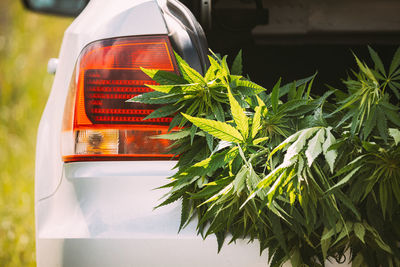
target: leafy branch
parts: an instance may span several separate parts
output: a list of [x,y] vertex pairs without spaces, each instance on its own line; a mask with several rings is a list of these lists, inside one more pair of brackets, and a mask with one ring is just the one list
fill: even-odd
[[180,154],[176,174],[170,177],[171,182],[163,187],[171,189],[160,207],[178,200],[182,201],[181,230],[197,215],[197,231],[205,238],[211,234],[216,234],[220,250],[229,233],[231,243],[240,238],[258,240],[261,251],[268,249],[268,260],[272,266],[280,266],[289,260],[293,266],[324,266],[325,259],[341,261],[349,249],[353,266],[400,266],[400,229],[397,222],[400,218],[400,117],[399,113],[400,67],[400,48],[396,52],[388,70],[385,68],[377,53],[369,47],[373,68],[354,55],[358,68],[343,82],[344,90],[331,88],[321,96],[312,95],[312,85],[316,75],[283,85],[281,80],[268,90],[244,77],[242,73],[242,53],[235,58],[232,68],[228,67],[226,56],[222,58],[214,54],[209,57],[210,67],[203,77],[176,54],[181,75],[155,70],[142,70],[160,85],[148,85],[153,91],[136,97],[131,100],[143,103],[165,105],[151,113],[148,118],[175,115],[170,127],[174,131],[166,135],[154,137],[174,140],[170,152]]

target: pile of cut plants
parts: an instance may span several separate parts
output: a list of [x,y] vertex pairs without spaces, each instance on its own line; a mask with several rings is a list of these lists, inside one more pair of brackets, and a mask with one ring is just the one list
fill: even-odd
[[215,54],[209,56],[210,66],[203,77],[176,54],[181,75],[150,69],[142,70],[160,85],[147,85],[155,91],[136,96],[132,101],[150,104],[163,104],[147,118],[173,117],[168,134],[154,137],[174,141],[169,153],[177,154],[176,174],[170,177],[170,182],[162,187],[171,189],[160,207],[176,201],[182,201],[180,229],[193,220],[197,224],[198,234],[205,238],[211,234],[216,235],[219,249],[226,243],[241,239],[258,242],[262,253],[266,249],[270,266],[281,266],[288,261],[294,266],[324,266],[325,262],[351,262],[353,266],[400,266],[400,116],[399,112],[400,88],[400,47],[396,52],[390,65],[386,68],[377,53],[369,47],[372,65],[367,64],[354,55],[358,70],[350,70],[341,88],[327,88],[322,96],[313,94],[312,85],[316,75],[286,84],[279,80],[273,88],[263,88],[242,74],[242,57],[240,52],[229,69],[226,58]]

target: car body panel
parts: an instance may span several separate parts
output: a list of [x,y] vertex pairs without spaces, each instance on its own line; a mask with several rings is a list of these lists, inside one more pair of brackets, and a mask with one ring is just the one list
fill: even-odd
[[196,233],[195,223],[192,223],[178,234],[180,215],[180,201],[154,210],[168,189],[154,189],[167,183],[166,177],[175,173],[172,169],[176,162],[172,161],[153,162],[149,161],[138,161],[136,162],[108,162],[70,163],[65,165],[61,184],[55,194],[48,198],[41,200],[38,204],[38,222],[37,237],[39,241],[37,262],[39,267],[52,266],[163,266],[195,266],[266,266],[266,256],[260,256],[257,241],[249,245],[244,240],[223,248],[220,254],[217,253],[217,242],[213,236],[204,241]]

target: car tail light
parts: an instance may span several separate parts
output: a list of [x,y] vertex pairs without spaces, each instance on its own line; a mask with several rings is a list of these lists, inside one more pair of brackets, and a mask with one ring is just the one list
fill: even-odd
[[152,138],[152,136],[166,133],[172,118],[157,118],[145,120],[143,119],[160,106],[156,105],[148,105],[126,101],[139,94],[152,91],[146,84],[157,84],[140,70],[141,67],[152,69],[156,69],[178,73],[176,61],[169,40],[167,36],[146,36],[142,37],[127,37],[97,41],[87,46],[79,57],[70,86],[69,95],[67,99],[64,116],[62,139],[62,153],[64,162],[103,160],[132,160],[137,159],[144,160],[165,159],[173,156],[166,153],[170,142],[166,140]]

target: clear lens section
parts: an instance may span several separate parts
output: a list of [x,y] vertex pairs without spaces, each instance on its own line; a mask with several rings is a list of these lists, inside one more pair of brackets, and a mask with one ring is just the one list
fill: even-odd
[[83,155],[87,154],[91,155],[102,154],[118,154],[119,140],[119,131],[111,129],[112,130],[85,130],[77,132],[76,143],[76,154]]
[[162,152],[166,153],[167,152],[166,148],[172,144],[170,140],[160,139],[157,136],[167,133],[167,131],[158,129],[139,129],[131,130],[133,129],[126,130],[108,129],[106,130],[84,130],[76,131],[75,153],[78,155],[101,155],[99,154],[107,155],[124,154],[131,155],[135,154],[139,156],[148,156]]

